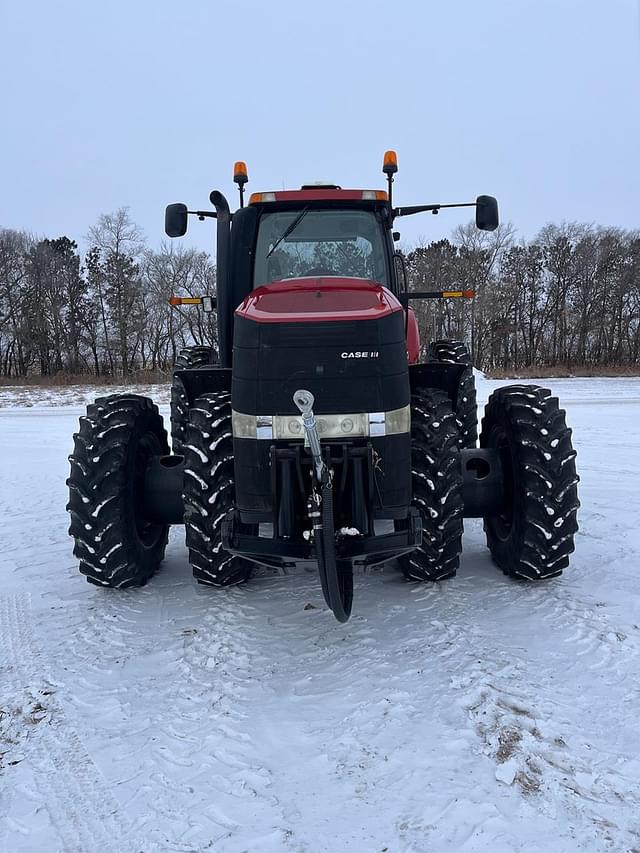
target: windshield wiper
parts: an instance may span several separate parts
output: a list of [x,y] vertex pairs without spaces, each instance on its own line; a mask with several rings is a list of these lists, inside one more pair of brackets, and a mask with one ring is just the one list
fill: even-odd
[[270,257],[283,240],[284,240],[289,236],[302,220],[308,211],[308,205],[300,213],[290,224],[276,241],[266,256],[266,260]]

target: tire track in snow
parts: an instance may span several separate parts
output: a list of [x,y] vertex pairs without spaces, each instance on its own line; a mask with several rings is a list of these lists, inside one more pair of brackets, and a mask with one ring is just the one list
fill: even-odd
[[[640,792],[637,787],[640,762],[628,745],[631,732],[620,732],[618,708],[635,700],[638,688],[629,683],[629,674],[636,671],[639,649],[638,640],[615,628],[605,616],[578,600],[559,585],[523,588],[514,602],[514,584],[503,583],[484,597],[483,605],[488,611],[515,608],[516,621],[525,626],[515,639],[503,633],[491,649],[489,632],[473,624],[465,627],[471,643],[478,642],[479,655],[470,655],[452,682],[479,738],[480,749],[495,762],[496,780],[515,787],[536,801],[541,812],[552,814],[560,803],[570,816],[580,812],[588,817],[594,843],[617,851],[622,843],[632,848],[640,842]],[[576,719],[583,720],[583,729],[576,731]]]
[[260,614],[256,613],[243,588],[223,591],[206,589],[203,595],[205,609],[200,627],[185,645],[183,694],[185,698],[200,694],[206,697],[216,712],[214,724],[206,736],[216,759],[216,773],[209,781],[220,797],[218,807],[229,830],[226,836],[218,840],[219,849],[234,851],[245,846],[259,849],[269,843],[278,848],[283,848],[287,838],[282,805],[273,785],[273,775],[268,765],[259,758],[259,741],[261,733],[254,725],[254,703],[262,691],[263,681],[270,676],[271,662],[266,650],[270,644]]
[[[558,655],[569,660],[571,651],[574,655],[573,667],[577,670],[609,669],[609,677],[619,676],[621,681],[628,677],[629,667],[635,658],[640,657],[640,634],[633,635],[612,623],[609,617],[598,609],[599,605],[580,601],[572,591],[570,578],[557,579],[545,584],[526,584],[502,578],[498,575],[493,589],[483,590],[481,605],[486,613],[496,612],[502,614],[514,611],[527,621],[532,629],[531,638],[536,642],[553,636]],[[509,638],[505,636],[507,646]]]
[[[578,811],[595,847],[637,842],[633,827],[638,800],[633,781],[638,772],[631,753],[618,761],[617,745],[602,728],[591,733],[591,745],[582,745],[576,731],[575,697],[581,672],[588,668],[595,691],[614,703],[609,721],[615,723],[615,703],[630,698],[625,680],[637,659],[638,644],[625,638],[598,610],[581,604],[558,583],[530,588],[497,577],[482,580],[496,585],[480,588],[475,579],[462,577],[443,585],[410,588],[403,584],[375,589],[375,579],[356,583],[361,609],[346,629],[335,626],[321,608],[301,619],[284,618],[271,633],[278,636],[257,696],[263,710],[258,723],[268,742],[261,751],[267,767],[283,747],[277,724],[285,707],[289,744],[283,763],[301,796],[293,803],[283,803],[293,850],[341,850],[339,838],[346,838],[354,820],[363,826],[379,812],[398,816],[387,837],[402,850],[423,849],[429,838],[447,838],[453,849],[498,827],[503,817],[486,799],[486,789],[470,793],[465,781],[477,765],[477,753],[485,754],[501,782],[510,781],[552,833],[556,808],[569,826]],[[315,579],[296,579],[289,604],[281,604],[286,582],[272,582],[272,592],[256,603],[270,623],[318,597]],[[337,835],[330,846],[312,806],[315,789],[339,791],[347,805],[331,813]],[[430,778],[451,779],[451,760],[433,748],[433,741],[448,744],[460,783],[446,794],[430,786]],[[424,773],[425,801],[405,796],[408,781]],[[414,750],[426,726],[432,740],[424,756]],[[557,638],[552,660],[547,659],[550,635]],[[461,730],[449,707],[454,703],[460,710]],[[590,709],[578,698],[578,718]],[[305,759],[296,766],[295,752]],[[608,716],[598,707],[598,719]]]
[[[284,769],[273,767],[276,786],[296,791],[296,797],[282,804],[291,834],[288,844],[293,851],[345,851],[349,849],[376,849],[383,838],[396,851],[425,849],[429,839],[445,834],[454,843],[460,832],[471,831],[459,810],[451,809],[439,826],[430,826],[425,814],[445,813],[458,796],[432,780],[450,777],[452,764],[465,767],[474,760],[470,746],[474,736],[464,731],[461,735],[433,710],[434,683],[430,675],[429,655],[441,653],[445,661],[454,651],[455,636],[447,631],[435,642],[425,639],[432,627],[436,634],[443,598],[439,588],[431,587],[417,608],[412,589],[393,573],[356,579],[356,594],[361,605],[347,627],[336,624],[321,602],[317,577],[296,577],[296,583],[271,582],[255,605],[262,610],[262,619],[273,623],[270,669],[260,691],[258,724],[263,734],[261,752],[267,765],[279,760]],[[493,809],[477,809],[472,803],[476,826],[495,817]],[[325,792],[330,792],[330,818],[320,805]],[[439,747],[442,741],[452,744],[454,759]],[[416,790],[415,778],[423,779],[422,789]],[[463,783],[459,795],[466,789],[466,776],[462,770]],[[311,601],[314,607],[302,614]]]
[[[578,810],[587,815],[595,849],[618,849],[622,839],[632,847],[638,844],[635,818],[640,802],[636,786],[640,766],[632,748],[620,756],[617,740],[608,737],[608,724],[591,734],[591,743],[583,744],[576,734],[576,717],[589,717],[589,704],[578,691],[580,673],[589,670],[588,683],[594,682],[610,708],[610,727],[616,724],[618,701],[633,702],[633,689],[627,680],[638,659],[638,643],[615,628],[597,609],[582,604],[558,584],[542,587],[518,585],[496,576],[494,587],[480,589],[474,579],[462,577],[441,586],[415,587],[413,605],[392,605],[390,611],[418,610],[405,624],[406,639],[388,649],[396,666],[387,681],[390,703],[399,702],[403,727],[410,731],[413,716],[424,715],[427,727],[434,716],[428,708],[442,709],[454,699],[467,717],[476,739],[474,752],[484,753],[494,766],[497,779],[513,785],[541,817],[555,819],[555,808],[572,819]],[[479,820],[470,829],[459,823],[461,796],[456,797],[430,820],[419,819],[408,809],[398,825],[400,837],[418,846],[426,844],[424,835],[435,828],[459,845],[481,833],[485,822],[496,824],[496,813],[484,803],[470,803]],[[347,734],[358,733],[345,750],[357,775],[357,752],[373,754],[388,724],[375,713],[375,699],[383,672],[376,658],[372,659],[369,717],[365,711],[367,703],[361,703],[343,719]],[[409,695],[393,695],[392,682],[394,675],[406,684],[414,674],[415,690]],[[462,756],[466,735],[450,731],[444,743]],[[549,635],[557,637],[558,653],[550,660],[539,659],[549,651]],[[384,649],[384,630],[370,632],[377,650]],[[509,610],[514,627],[524,627],[515,638],[506,633]],[[430,668],[439,686],[428,675],[426,685],[415,677]],[[537,635],[542,642],[529,648],[521,641]],[[362,775],[372,781],[376,775],[369,763]],[[635,735],[627,731],[627,743],[635,743]],[[603,707],[595,708],[598,719],[603,719]]]
[[[16,712],[24,707],[30,709],[30,717],[23,717],[25,726],[30,725],[30,730],[21,745],[20,760],[28,769],[32,782],[23,793],[35,804],[44,805],[60,840],[59,850],[69,853],[84,853],[91,850],[117,851],[123,849],[114,840],[122,836],[122,822],[116,819],[118,805],[78,735],[70,726],[56,697],[56,687],[48,676],[40,654],[34,642],[31,627],[33,618],[30,594],[0,597],[0,642],[2,649],[3,671],[2,684],[3,704],[9,703]],[[4,849],[13,849],[21,838],[29,836],[29,826],[9,817],[12,804],[8,801],[5,811]],[[125,849],[134,850],[135,846],[128,842]],[[17,833],[11,842],[12,830]]]
[[77,696],[74,700],[80,716],[83,707],[102,709],[94,723],[100,739],[99,748],[108,751],[114,784],[138,815],[137,830],[144,833],[153,849],[182,851],[202,849],[210,842],[216,851],[260,848],[268,843],[283,847],[282,811],[272,788],[271,772],[256,759],[255,736],[248,724],[252,708],[247,706],[255,681],[261,679],[268,666],[257,621],[240,590],[200,590],[181,584],[174,590],[155,585],[113,596],[99,591],[90,609],[75,611],[72,655],[76,660]]
[[[495,798],[504,799],[500,785],[510,783],[509,796],[519,797],[553,839],[557,814],[569,828],[576,820],[596,849],[638,846],[634,820],[640,804],[635,785],[640,769],[629,746],[625,752],[610,734],[617,722],[617,703],[633,701],[633,689],[628,680],[638,661],[638,641],[623,634],[597,607],[581,603],[562,582],[529,587],[503,579],[496,570],[496,576],[464,577],[439,585],[409,587],[392,583],[376,590],[373,578],[357,584],[358,610],[347,628],[337,628],[321,610],[279,624],[279,653],[272,658],[266,686],[260,696],[264,709],[261,727],[272,741],[266,751],[266,764],[281,744],[273,720],[287,725],[291,748],[284,762],[304,796],[285,806],[288,823],[292,826],[292,850],[348,849],[337,841],[324,844],[321,825],[311,807],[315,779],[328,790],[337,787],[349,807],[332,811],[334,825],[345,834],[350,823],[373,810],[398,815],[389,849],[420,850],[432,839],[447,840],[453,850],[496,829],[503,817],[483,789],[469,791],[464,779],[478,767],[477,754],[483,754],[496,776]],[[451,779],[451,765],[432,750],[424,756],[415,751],[422,726],[454,756],[456,777],[463,783],[445,795],[429,786],[430,778]],[[315,579],[295,581],[299,607],[308,595],[317,600]],[[272,585],[273,596],[261,605],[265,620],[285,586],[279,582]],[[424,773],[424,801],[406,795],[420,774]],[[521,849],[517,834],[507,825],[501,830],[511,849]],[[576,721],[591,715],[595,724],[587,733],[576,727]],[[297,749],[306,760],[297,772],[292,757]],[[460,709],[461,730],[449,710],[452,703]],[[316,830],[315,846],[309,842],[309,826]],[[282,719],[286,704],[295,709]],[[315,744],[315,756],[304,743]]]

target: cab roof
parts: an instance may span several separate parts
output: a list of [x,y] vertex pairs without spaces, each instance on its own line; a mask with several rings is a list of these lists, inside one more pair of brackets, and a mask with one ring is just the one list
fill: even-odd
[[388,202],[388,195],[386,191],[378,190],[343,189],[334,185],[316,186],[305,185],[299,190],[285,190],[250,194],[249,205],[256,204],[292,202],[331,201],[369,201]]

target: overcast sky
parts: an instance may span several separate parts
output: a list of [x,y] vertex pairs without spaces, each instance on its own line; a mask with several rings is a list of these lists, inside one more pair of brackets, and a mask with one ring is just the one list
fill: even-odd
[[[296,187],[305,181],[328,180],[346,187],[384,187],[380,166],[385,148],[397,149],[400,169],[394,187],[398,204],[473,200],[479,192],[498,196],[502,216],[529,238],[547,221],[575,220],[638,228],[640,203],[640,30],[637,0],[389,0],[245,1],[240,2],[141,0],[77,0],[0,0],[0,67],[2,86],[0,137],[0,225],[54,237],[65,234],[80,241],[99,214],[127,204],[153,247],[162,241],[164,205],[172,200],[205,207],[210,189],[219,188],[236,204],[231,166],[239,158],[248,163],[251,191]],[[402,241],[440,238],[469,217],[464,210],[401,220]],[[186,244],[211,249],[212,225],[192,220]]]

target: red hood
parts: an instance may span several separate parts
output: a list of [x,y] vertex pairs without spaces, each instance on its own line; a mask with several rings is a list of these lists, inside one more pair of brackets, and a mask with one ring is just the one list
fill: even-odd
[[308,277],[276,281],[253,290],[236,310],[236,314],[260,323],[293,322],[321,322],[377,319],[402,309],[401,304],[391,292],[380,284],[360,278],[324,277]]

